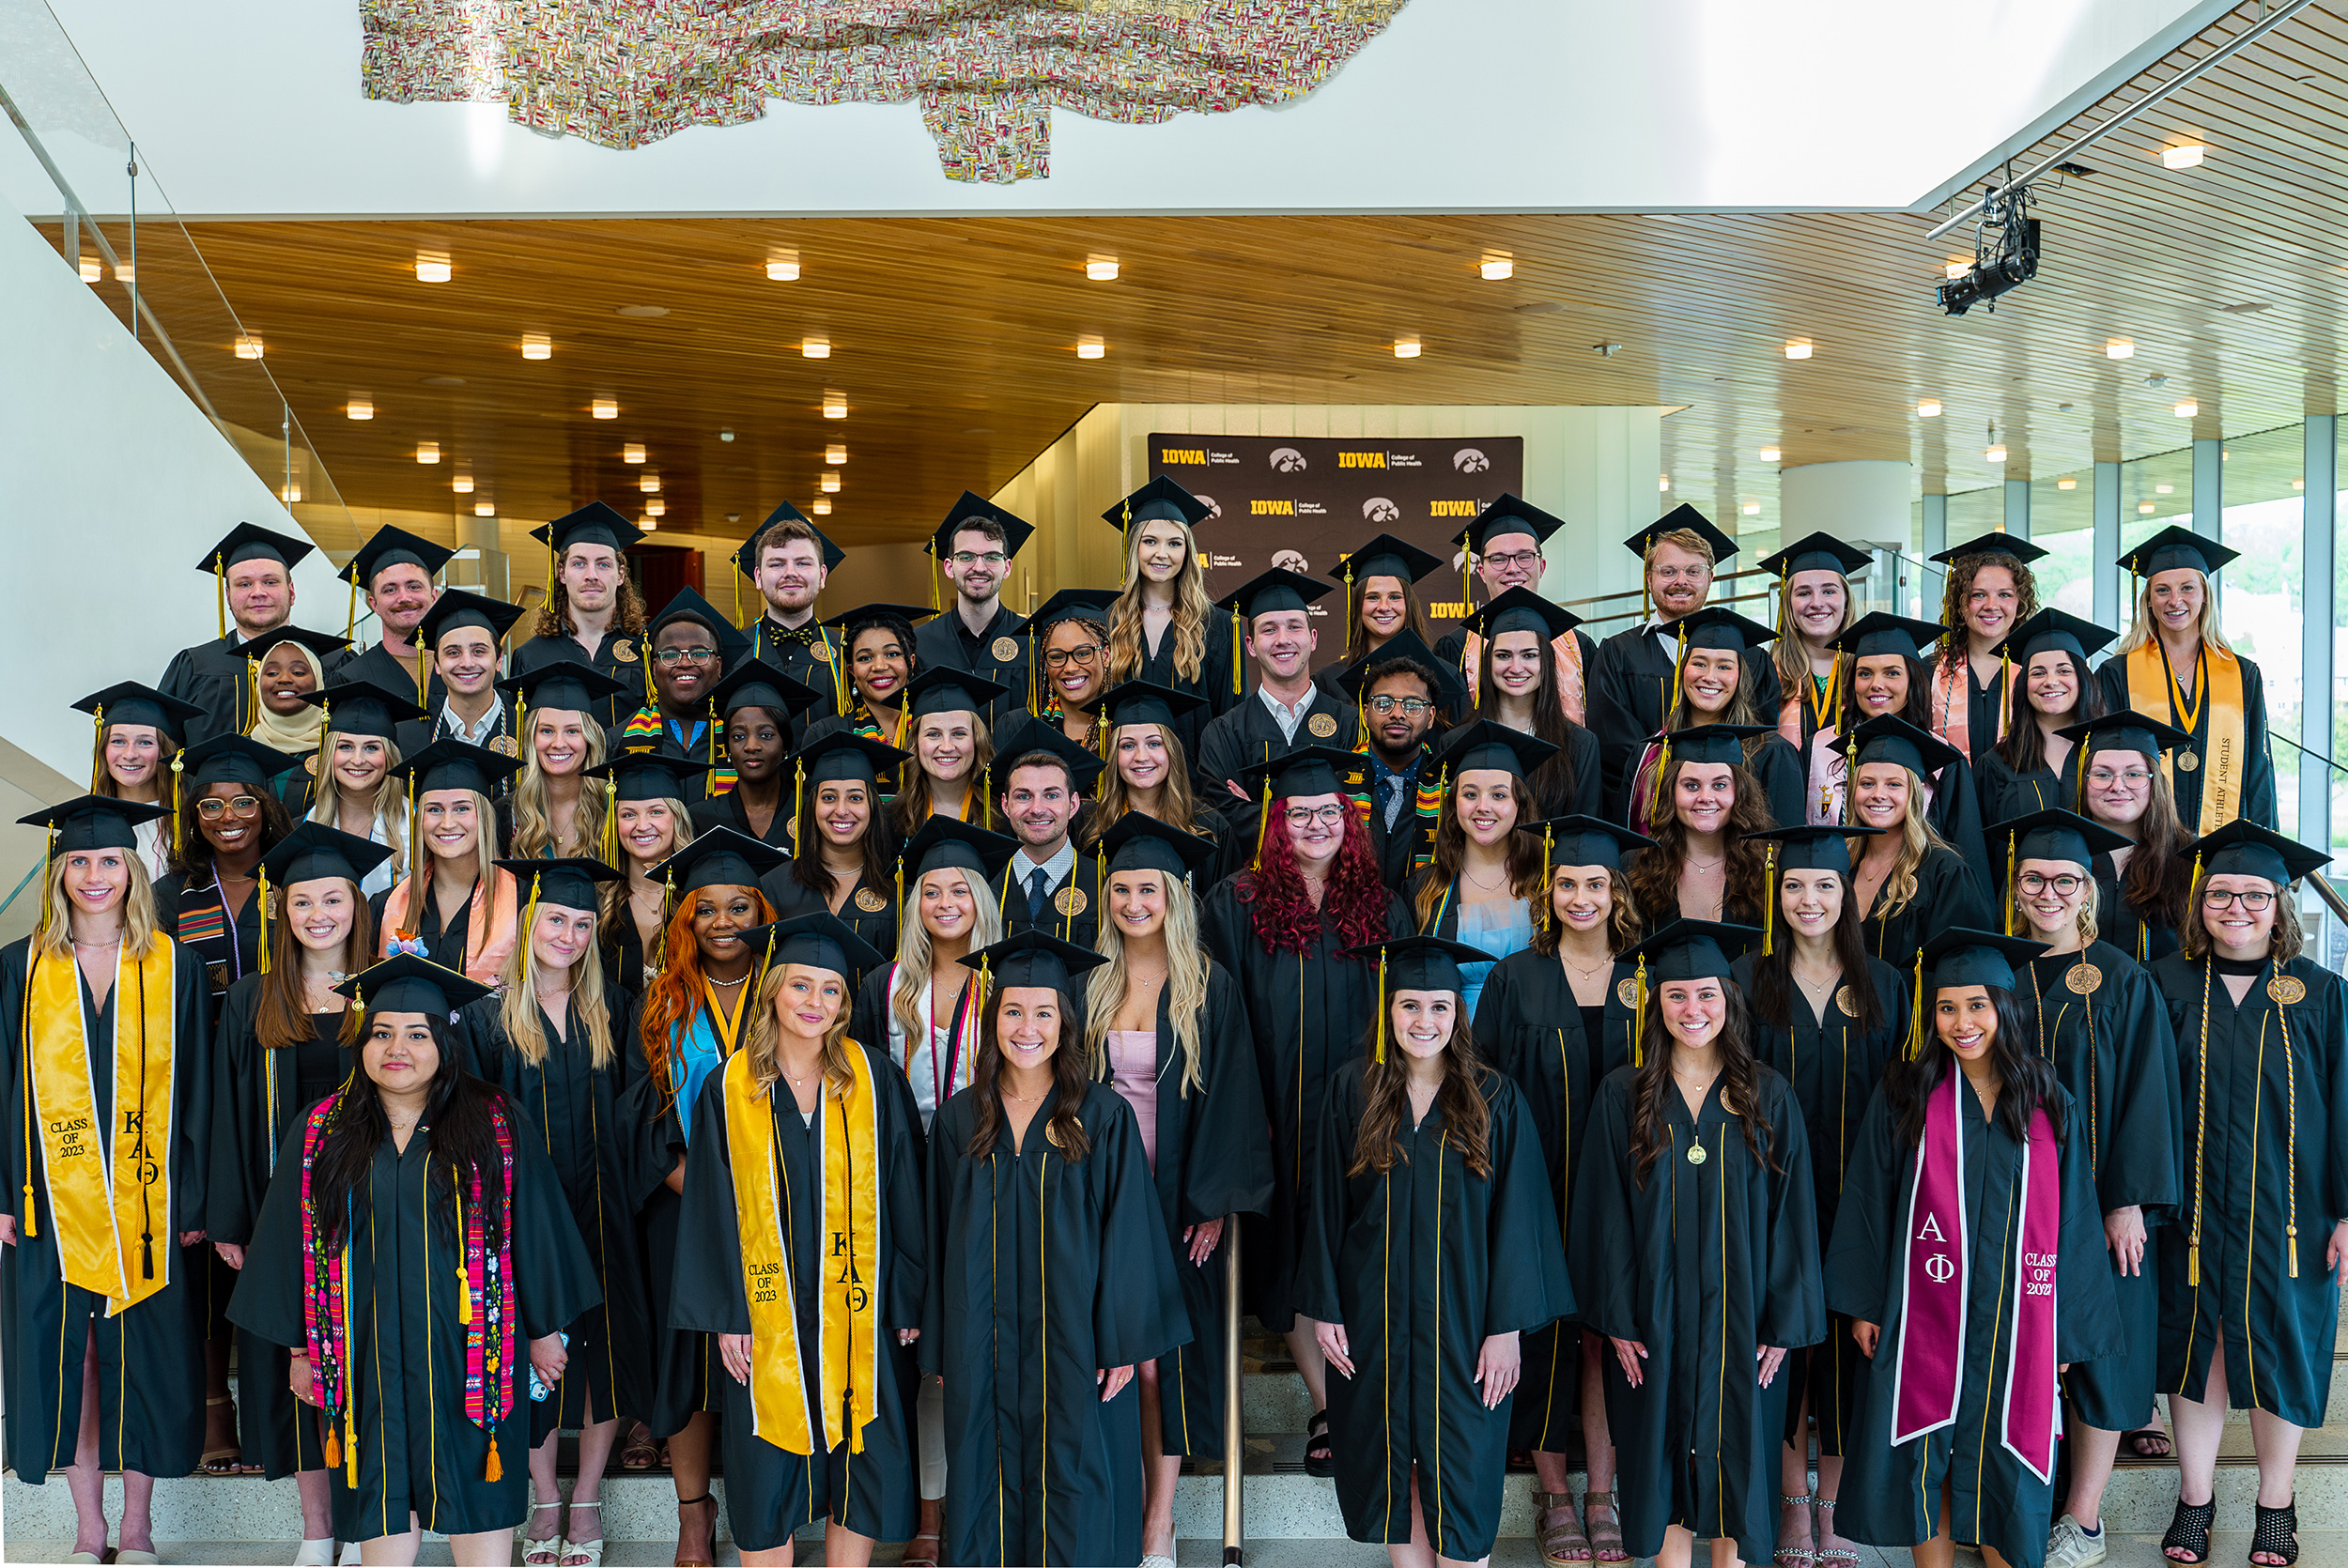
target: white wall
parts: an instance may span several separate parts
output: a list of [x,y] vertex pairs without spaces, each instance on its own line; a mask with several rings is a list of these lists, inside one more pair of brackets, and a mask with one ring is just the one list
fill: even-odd
[[[43,52],[8,31],[7,10],[41,9],[35,0],[0,8],[0,72],[95,211],[116,211],[123,151],[70,130],[64,100],[78,50],[182,215],[664,214],[1884,208],[1911,205],[2060,120],[2229,8],[2227,0],[1980,0],[1964,8],[1882,0],[1411,0],[1383,32],[1311,97],[1288,105],[1128,127],[1054,114],[1051,177],[986,188],[946,180],[916,105],[780,105],[750,125],[694,129],[633,152],[612,151],[517,129],[497,105],[392,104],[361,98],[359,0],[243,0],[230,8],[165,0],[51,0],[73,45]],[[0,188],[21,202],[49,203],[30,172],[0,146]]]

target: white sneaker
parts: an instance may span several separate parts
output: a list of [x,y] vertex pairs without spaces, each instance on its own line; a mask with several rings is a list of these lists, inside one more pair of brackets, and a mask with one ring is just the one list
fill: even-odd
[[2090,1568],[2106,1560],[2108,1532],[2100,1530],[2091,1534],[2067,1512],[2057,1519],[2050,1532],[2045,1568]]
[[335,1562],[336,1539],[331,1536],[323,1538],[304,1538],[293,1562],[295,1568],[331,1568]]

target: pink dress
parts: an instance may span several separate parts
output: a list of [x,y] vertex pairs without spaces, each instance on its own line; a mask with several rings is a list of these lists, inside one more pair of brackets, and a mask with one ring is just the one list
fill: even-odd
[[1155,1031],[1109,1031],[1105,1035],[1112,1085],[1132,1108],[1136,1118],[1145,1151],[1153,1171],[1155,1161],[1157,1051]]

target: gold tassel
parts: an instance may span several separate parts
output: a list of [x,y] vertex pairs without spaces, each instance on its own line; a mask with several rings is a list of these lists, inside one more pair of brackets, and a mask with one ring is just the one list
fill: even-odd
[[2017,835],[2009,831],[2007,837],[2007,872],[2005,880],[2006,894],[2003,929],[2003,934],[2011,937],[2016,934],[2018,889],[2016,872],[2016,861]]
[[216,551],[214,568],[218,596],[217,618],[220,637],[224,638],[227,636],[227,615],[225,598],[224,554]]
[[1342,656],[1345,662],[1351,664],[1360,615],[1360,607],[1355,598],[1353,568],[1352,561],[1349,558],[1340,573],[1345,591],[1345,600],[1348,615]]
[[1385,1048],[1389,1019],[1386,985],[1388,961],[1386,948],[1382,945],[1380,952],[1377,995],[1377,1027],[1374,1061],[1382,1066],[1385,1060]]
[[1782,890],[1777,874],[1778,844],[1773,841],[1768,846],[1765,856],[1765,885],[1768,895],[1765,900],[1764,956],[1774,956],[1774,915],[1782,901]]
[[1668,737],[1662,742],[1659,750],[1653,789],[1646,814],[1649,833],[1654,832],[1661,808],[1665,780],[1670,765],[1671,743]]
[[1462,586],[1461,591],[1462,616],[1472,612],[1473,599],[1471,575],[1471,564],[1475,552],[1474,548],[1474,531],[1472,527],[1464,537],[1461,557]]
[[2201,1282],[2200,1258],[2201,1249],[2200,1242],[2197,1237],[2189,1241],[2187,1266],[2188,1286],[2198,1288]]
[[1646,993],[1646,961],[1645,954],[1641,953],[1638,958],[1634,975],[1634,1026],[1633,1042],[1634,1068],[1644,1067],[1644,1035],[1645,1005]]
[[490,1437],[484,1475],[485,1483],[495,1483],[502,1479],[502,1468],[497,1439],[493,1431]]
[[1920,1054],[1923,1047],[1923,969],[1921,949],[1914,962],[1910,1029],[1905,1051],[1905,1058],[1912,1061]]
[[1260,869],[1263,846],[1268,826],[1272,797],[1272,783],[1268,775],[1264,786],[1253,869]]
[[104,754],[106,739],[103,704],[98,704],[94,720],[95,731],[90,792],[94,794],[100,793],[105,775]]
[[1553,895],[1552,888],[1552,863],[1554,829],[1552,824],[1544,823],[1542,834],[1542,868],[1540,881],[1542,895],[1539,915],[1542,929],[1547,930],[1554,923],[1555,917]]
[[2286,1244],[2288,1266],[2288,1277],[2295,1280],[2298,1276],[2298,1270],[2295,1224],[2286,1226]]
[[1244,660],[1243,637],[1240,615],[1234,613],[1231,620],[1232,635],[1231,665],[1232,670],[1232,690],[1235,697],[1242,695],[1244,687]]
[[347,617],[345,637],[347,640],[352,638],[355,633],[356,603],[359,590],[355,575],[348,579],[348,591],[347,598]]
[[270,894],[269,881],[266,864],[257,867],[259,911],[259,952],[258,972],[264,975],[270,973],[270,937],[269,933]]
[[2012,706],[2011,699],[2014,684],[2010,653],[2000,653],[2000,700],[1998,706],[1998,739],[2000,743],[2005,739],[2008,720]]

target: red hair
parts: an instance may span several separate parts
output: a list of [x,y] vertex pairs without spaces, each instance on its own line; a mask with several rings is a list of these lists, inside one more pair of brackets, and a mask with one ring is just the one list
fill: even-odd
[[1343,838],[1325,888],[1322,908],[1316,912],[1307,895],[1289,835],[1277,821],[1265,831],[1259,868],[1238,878],[1237,895],[1242,902],[1253,905],[1256,935],[1267,952],[1285,950],[1301,954],[1314,945],[1322,915],[1332,918],[1343,945],[1352,946],[1381,940],[1387,935],[1386,915],[1390,894],[1379,873],[1361,810],[1350,807],[1345,811]]
[[[665,961],[644,994],[640,1022],[641,1041],[651,1075],[662,1093],[661,1110],[673,1104],[679,1089],[672,1069],[676,1053],[674,1037],[678,1027],[703,1005],[706,988],[697,942],[692,927],[696,898],[690,893],[681,897],[665,928]],[[761,891],[754,886],[748,889],[759,906],[759,924],[774,920],[774,912]]]

